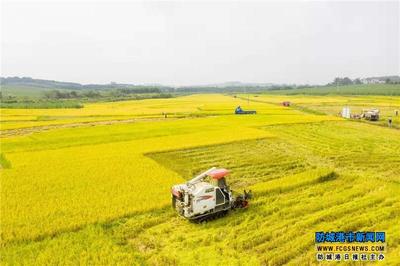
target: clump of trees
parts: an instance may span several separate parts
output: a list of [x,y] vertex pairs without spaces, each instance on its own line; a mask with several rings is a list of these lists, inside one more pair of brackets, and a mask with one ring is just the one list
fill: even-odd
[[124,94],[135,94],[152,93],[161,93],[161,91],[159,88],[155,87],[145,87],[141,88],[126,88],[118,89],[116,90]]
[[139,94],[159,94],[163,92],[158,88],[156,87],[144,87],[142,88],[129,88],[115,89],[110,91],[109,94],[114,97],[122,97]]
[[340,78],[342,77],[336,77],[333,81],[333,82],[326,84],[329,86],[343,86],[347,85],[362,84],[362,83],[360,79],[361,78],[357,78],[353,80],[348,77]]
[[[327,86],[339,86],[352,85],[356,85],[363,84],[360,78],[353,79],[353,80],[348,77],[343,77],[345,78],[340,77],[336,77],[332,82],[327,84]],[[398,76],[388,76],[386,77],[376,77],[368,78],[366,79],[370,81],[373,80],[377,83],[396,84],[400,84],[400,77]]]
[[386,84],[400,84],[400,80],[393,80],[389,78],[388,77],[385,81]]
[[100,93],[96,91],[85,91],[81,92],[73,91],[66,91],[52,90],[50,91],[46,91],[44,94],[44,98],[47,99],[68,99],[87,98],[97,98],[102,97]]
[[22,96],[5,95],[0,90],[0,108],[82,108],[84,102],[112,101],[135,100],[149,99],[166,98],[171,98],[175,96],[171,93],[167,93],[161,88],[146,86],[148,87],[120,88],[96,89],[75,90],[75,89],[66,90],[60,89],[45,90],[40,97]]
[[[119,98],[124,97],[122,98],[131,97],[136,98],[135,95],[145,95],[143,94],[152,95],[164,95],[159,88],[155,87],[145,87],[141,88],[126,88],[107,90],[86,90],[78,91],[74,90],[68,91],[53,90],[47,91],[43,94],[45,99],[51,99],[55,100],[60,99],[79,99],[84,98],[88,99],[109,98]],[[137,98],[143,98],[142,96]]]

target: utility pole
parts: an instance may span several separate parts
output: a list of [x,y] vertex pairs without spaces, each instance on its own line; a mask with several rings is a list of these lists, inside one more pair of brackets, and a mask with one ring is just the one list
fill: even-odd
[[245,95],[246,93],[248,97],[247,98],[247,102],[249,106],[249,95],[247,91],[247,87],[245,87],[244,89],[245,91]]

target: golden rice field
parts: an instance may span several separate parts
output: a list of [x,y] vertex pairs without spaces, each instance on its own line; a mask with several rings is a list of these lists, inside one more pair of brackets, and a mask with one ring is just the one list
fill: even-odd
[[[363,95],[357,96],[338,96],[334,95],[328,96],[284,95],[239,95],[239,96],[253,101],[270,103],[273,104],[280,104],[284,101],[290,101],[293,107],[299,110],[306,111],[313,113],[327,114],[330,115],[338,115],[344,106],[346,106],[350,108],[352,114],[360,114],[365,109],[379,109],[381,118],[378,124],[385,126],[387,126],[388,118],[392,118],[392,126],[400,129],[400,100],[398,96],[367,96]],[[398,115],[396,115],[396,110],[398,111]]]
[[[314,113],[303,109],[282,107],[278,104],[289,97],[300,106],[342,105],[345,97],[325,96],[251,96],[249,101],[229,96],[207,94],[164,99],[89,104],[81,109],[1,109],[1,129],[4,134],[1,139],[1,265],[198,265],[250,265],[315,264],[314,231],[372,230],[386,232],[388,249],[385,264],[398,266],[400,258],[400,133],[398,129],[341,119],[335,115]],[[195,224],[178,217],[170,207],[170,187],[211,166],[227,167],[233,173],[227,178],[235,190],[253,188],[254,196],[249,209],[233,211],[223,218],[203,224]],[[400,97],[363,97],[362,104],[377,104],[389,110],[398,105]],[[232,113],[236,105],[257,110],[257,115],[237,116]],[[124,120],[125,123],[97,124],[92,122]],[[168,112],[168,117],[164,119],[163,112]]]
[[[92,103],[86,104],[84,108],[80,109],[12,109],[1,109],[1,129],[5,130],[10,129],[56,125],[75,123],[81,123],[95,121],[105,121],[135,119],[164,118],[163,113],[167,113],[169,117],[205,116],[227,114],[233,114],[232,106],[239,104],[246,104],[239,99],[235,99],[218,95],[197,95],[170,99],[155,99],[100,103]],[[273,114],[274,113],[286,112],[286,110],[265,105],[255,104],[251,105],[257,107],[260,112]]]

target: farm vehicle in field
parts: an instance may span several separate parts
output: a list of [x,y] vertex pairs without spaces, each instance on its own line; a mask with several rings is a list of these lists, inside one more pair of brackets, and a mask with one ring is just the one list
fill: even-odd
[[[343,117],[355,119],[363,119],[371,121],[378,121],[380,117],[380,113],[379,109],[365,109],[359,114],[350,114],[350,109],[348,109],[348,114],[347,112],[348,117],[343,115],[343,114],[347,114],[342,111],[342,113],[341,113]],[[347,108],[343,108],[344,111]]]
[[367,120],[374,121],[378,121],[379,119],[379,115],[380,111],[377,109],[371,109],[369,110],[363,110],[362,117],[363,117]]
[[[252,197],[251,190],[247,193],[245,189],[243,194],[235,196],[227,184],[225,177],[229,172],[225,169],[217,169],[214,167],[195,177],[186,183],[173,186],[171,191],[172,197],[172,207],[177,211],[179,215],[187,219],[199,222],[221,216],[225,214],[230,210],[238,208],[246,208],[248,205],[248,200]],[[209,182],[205,180],[209,178]]]
[[248,111],[243,110],[239,105],[235,110],[235,114],[256,114],[256,111],[254,110],[246,110]]

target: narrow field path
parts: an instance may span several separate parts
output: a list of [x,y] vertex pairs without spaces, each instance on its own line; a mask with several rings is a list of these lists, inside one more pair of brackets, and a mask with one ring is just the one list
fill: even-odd
[[[0,137],[10,137],[15,136],[26,135],[38,132],[50,130],[54,129],[67,128],[88,127],[100,125],[126,124],[130,123],[150,121],[158,121],[165,120],[165,118],[137,118],[133,119],[116,120],[94,121],[82,122],[74,123],[70,123],[53,125],[39,126],[24,128],[13,129],[1,130],[0,133]],[[169,120],[175,120],[180,118],[166,118]]]

